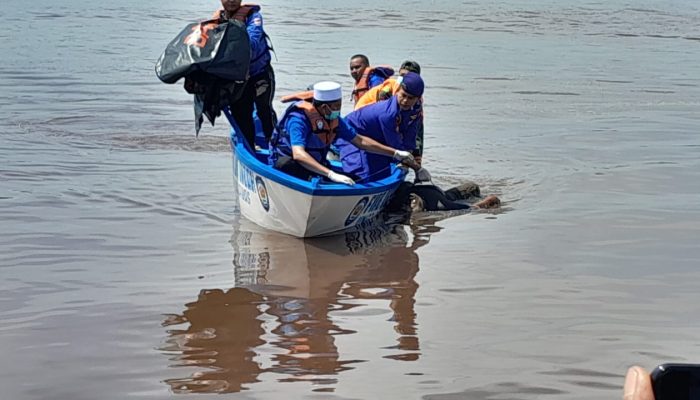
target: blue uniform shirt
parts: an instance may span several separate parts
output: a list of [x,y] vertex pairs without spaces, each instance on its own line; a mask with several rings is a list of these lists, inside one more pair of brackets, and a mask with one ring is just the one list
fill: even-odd
[[[415,109],[404,111],[399,108],[398,97],[394,96],[387,100],[368,105],[352,112],[346,117],[350,125],[360,134],[371,138],[381,143],[399,150],[410,151],[416,149],[416,139],[418,128],[422,120],[422,113]],[[343,140],[338,140],[336,145],[340,151],[344,172],[354,174],[360,178],[375,180],[384,178],[390,174],[391,157],[366,152],[357,148],[353,144]]]
[[246,27],[250,42],[251,49],[250,76],[252,77],[262,73],[271,61],[270,49],[267,42],[267,36],[263,28],[263,19],[258,7],[254,12],[250,14],[246,20]]
[[[321,164],[326,164],[326,158],[330,145],[327,145],[322,141],[313,133],[310,121],[302,111],[293,105],[289,107],[280,121],[279,128],[275,134],[278,139],[273,138],[272,142],[277,142],[271,152],[271,162],[273,165],[277,158],[281,156],[292,156],[292,146],[303,146],[308,153]],[[342,140],[349,143],[354,139],[357,133],[355,129],[343,118],[339,118],[338,128],[336,132],[335,142]]]

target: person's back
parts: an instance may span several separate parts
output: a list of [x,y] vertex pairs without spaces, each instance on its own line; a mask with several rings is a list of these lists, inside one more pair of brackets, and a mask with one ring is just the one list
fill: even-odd
[[[342,164],[343,172],[363,180],[380,180],[391,174],[391,158],[365,152],[347,141],[340,139],[335,142]],[[396,120],[398,107],[392,102],[388,101],[371,105],[360,110],[354,111],[346,116],[349,124],[357,131],[381,143],[390,145],[384,134],[383,123]]]
[[356,101],[354,109],[358,109],[365,106],[379,101],[386,100],[392,96],[395,95],[399,88],[404,75],[411,72],[421,75],[421,66],[415,61],[407,60],[402,63],[397,78],[389,77],[379,84],[374,85]]
[[363,107],[380,101],[387,100],[397,92],[400,86],[400,79],[394,78],[389,78],[380,84],[370,89],[361,97],[358,100],[355,104],[354,109],[357,110]]

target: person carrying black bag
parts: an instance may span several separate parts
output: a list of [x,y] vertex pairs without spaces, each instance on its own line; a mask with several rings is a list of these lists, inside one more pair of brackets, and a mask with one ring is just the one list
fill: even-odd
[[[168,84],[173,84],[185,77],[185,90],[194,96],[195,131],[198,135],[205,116],[213,126],[222,109],[234,103],[240,98],[247,85],[251,56],[248,33],[244,24],[237,20],[221,21],[218,18],[189,24],[182,29],[168,45],[157,61],[155,67],[156,74],[161,81]],[[254,131],[250,130],[252,136]]]
[[216,11],[213,18],[222,21],[237,20],[245,24],[249,39],[251,51],[249,74],[250,75],[242,94],[238,99],[230,104],[231,114],[250,145],[254,149],[255,131],[253,116],[254,107],[261,122],[266,141],[270,140],[274,127],[277,123],[277,117],[272,105],[275,89],[275,81],[274,72],[271,65],[271,47],[268,43],[268,37],[263,28],[263,23],[260,6],[251,4],[241,4],[241,0],[221,0],[222,8]]

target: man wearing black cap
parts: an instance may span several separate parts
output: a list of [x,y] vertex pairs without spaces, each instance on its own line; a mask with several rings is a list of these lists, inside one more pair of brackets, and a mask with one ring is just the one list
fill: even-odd
[[[414,107],[424,93],[424,83],[420,75],[409,71],[403,77],[396,95],[387,100],[368,105],[352,112],[346,117],[348,122],[359,134],[372,138],[378,142],[400,150],[413,151],[416,147],[416,139],[418,130],[422,122],[422,112]],[[370,154],[361,150],[344,140],[337,140],[336,145],[339,150],[344,172],[363,180],[372,180],[381,179],[389,175],[391,171],[391,158],[375,154]],[[410,167],[417,169],[418,165],[414,163]]]

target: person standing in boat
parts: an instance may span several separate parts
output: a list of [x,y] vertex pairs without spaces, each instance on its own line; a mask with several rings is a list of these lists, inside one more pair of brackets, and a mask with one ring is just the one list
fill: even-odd
[[351,57],[349,66],[351,75],[355,82],[352,94],[352,99],[355,103],[370,89],[382,83],[394,74],[394,69],[389,66],[378,66],[374,67],[370,66],[368,57],[362,54],[356,54]]
[[237,20],[245,24],[250,41],[251,53],[251,59],[249,69],[249,78],[240,98],[230,105],[231,114],[250,145],[254,148],[255,128],[253,117],[253,110],[256,109],[266,138],[269,141],[277,121],[276,115],[272,105],[275,89],[275,78],[273,69],[271,65],[271,57],[270,52],[272,48],[268,42],[269,38],[263,28],[263,21],[259,5],[249,4],[241,4],[241,0],[221,0],[222,8],[215,12],[213,18],[220,21]]
[[314,176],[324,176],[335,182],[354,185],[354,180],[347,176],[331,170],[326,159],[330,146],[341,138],[359,148],[398,161],[414,163],[413,157],[410,152],[399,150],[382,144],[370,138],[359,134],[339,115],[342,104],[342,91],[340,83],[327,81],[314,84],[312,92],[301,93],[293,104],[285,111],[271,140],[269,163],[279,170],[302,179],[308,179]]
[[[350,126],[360,134],[367,136],[385,145],[404,151],[413,152],[417,146],[416,139],[419,128],[422,124],[422,108],[415,108],[424,92],[424,82],[418,73],[409,72],[404,75],[399,88],[394,96],[387,100],[368,105],[352,112],[346,117]],[[344,172],[359,179],[366,180],[375,180],[384,178],[391,173],[391,159],[382,155],[370,154],[355,146],[352,142],[340,139],[336,144],[342,163]],[[416,170],[421,166],[417,165],[409,165]]]

